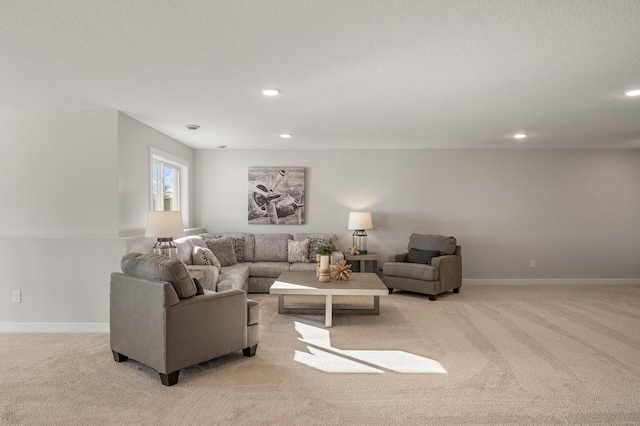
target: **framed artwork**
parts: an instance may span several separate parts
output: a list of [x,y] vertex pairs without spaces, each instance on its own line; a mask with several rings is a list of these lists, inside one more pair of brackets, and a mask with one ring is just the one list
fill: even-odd
[[305,216],[304,204],[305,190],[305,169],[301,167],[250,167],[248,173],[248,224],[293,224],[297,225],[304,224]]

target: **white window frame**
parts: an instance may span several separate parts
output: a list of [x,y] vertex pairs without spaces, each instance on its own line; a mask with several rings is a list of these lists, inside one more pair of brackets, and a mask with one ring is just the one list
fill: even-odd
[[150,154],[149,175],[150,179],[149,184],[149,210],[153,210],[154,203],[153,194],[153,169],[155,160],[161,162],[179,170],[179,177],[178,181],[179,191],[178,198],[179,210],[181,211],[184,226],[188,229],[189,207],[189,162],[183,159],[151,147]]

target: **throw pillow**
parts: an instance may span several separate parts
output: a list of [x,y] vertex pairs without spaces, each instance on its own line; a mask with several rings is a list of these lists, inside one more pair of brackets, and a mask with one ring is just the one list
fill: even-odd
[[195,278],[193,278],[194,283],[196,286],[197,290],[196,295],[203,295],[204,293],[203,288],[199,281]]
[[288,243],[288,263],[309,263],[309,241],[310,240],[306,239],[301,241],[289,240]]
[[194,248],[192,259],[193,257],[193,265],[209,265],[217,267],[219,273],[221,269],[221,264],[217,258],[210,249],[201,247],[196,245]]
[[440,256],[440,251],[434,250],[422,250],[411,248],[405,259],[405,262],[426,264],[430,265],[433,257]]
[[244,237],[226,237],[229,238],[233,241],[236,260],[239,264],[245,261],[245,241]]
[[237,263],[233,241],[229,238],[221,238],[217,239],[210,239],[204,240],[209,250],[211,250],[220,263],[221,267],[231,266]]
[[316,258],[316,254],[315,252],[319,245],[326,244],[331,244],[331,241],[323,238],[308,238],[309,242],[309,246],[308,259],[310,263],[315,263],[317,262]]

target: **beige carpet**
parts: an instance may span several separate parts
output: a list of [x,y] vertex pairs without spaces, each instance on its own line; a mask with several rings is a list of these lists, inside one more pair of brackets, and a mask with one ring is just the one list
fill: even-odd
[[261,339],[256,358],[244,358],[240,352],[182,371],[176,387],[162,387],[156,372],[134,361],[114,363],[106,334],[0,334],[0,425],[155,424],[339,425],[510,424],[640,424],[640,286],[465,286],[460,293],[443,295],[434,303],[423,296],[401,292],[381,299],[381,316],[334,316],[334,328],[324,329],[322,315],[278,315],[276,296],[251,295],[262,303]]

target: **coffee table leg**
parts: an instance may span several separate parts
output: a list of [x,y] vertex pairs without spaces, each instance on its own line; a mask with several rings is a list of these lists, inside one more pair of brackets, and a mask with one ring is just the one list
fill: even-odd
[[329,328],[330,327],[332,327],[332,295],[326,295],[325,317],[325,326]]

